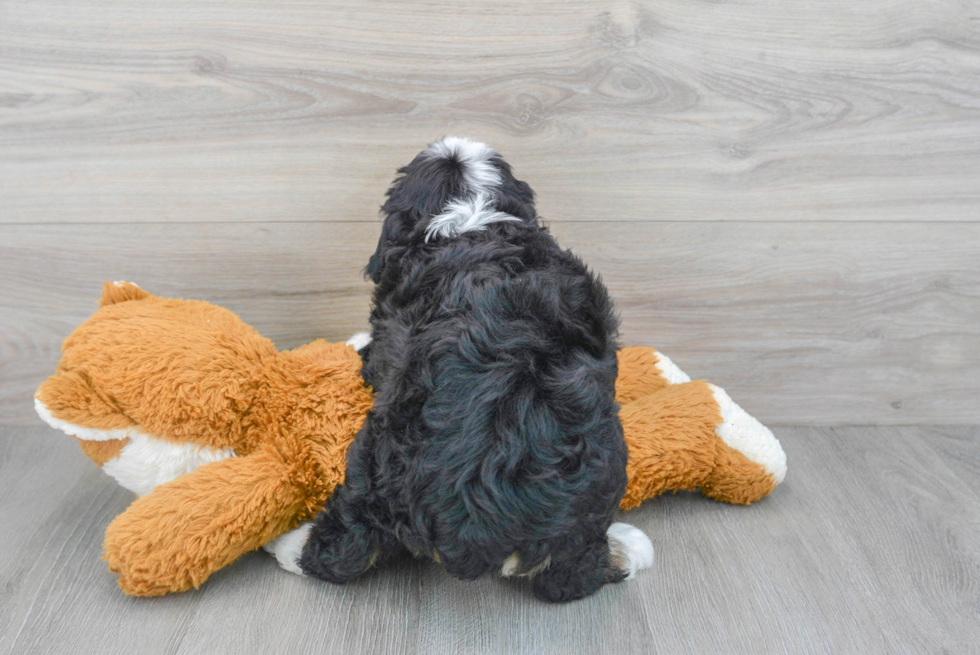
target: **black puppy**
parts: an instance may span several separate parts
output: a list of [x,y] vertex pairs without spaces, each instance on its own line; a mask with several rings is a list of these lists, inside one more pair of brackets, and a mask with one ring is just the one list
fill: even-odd
[[441,562],[450,574],[467,581],[490,572],[532,576],[535,593],[548,601],[568,601],[592,594],[605,583],[621,581],[652,562],[652,546],[642,531],[612,522],[625,488],[627,452],[614,398],[617,319],[605,288],[577,257],[561,248],[538,221],[531,187],[513,177],[510,166],[486,145],[450,136],[430,146],[399,172],[382,210],[385,216],[380,242],[365,271],[375,283],[371,339],[360,340],[364,379],[375,390],[375,405],[348,452],[346,477],[312,524],[278,540],[272,548],[286,568],[338,583],[360,575],[385,555],[403,547]]

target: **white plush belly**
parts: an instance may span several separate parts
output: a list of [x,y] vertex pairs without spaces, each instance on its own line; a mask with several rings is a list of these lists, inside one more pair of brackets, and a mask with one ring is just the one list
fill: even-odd
[[177,444],[145,435],[137,432],[129,436],[130,442],[122,449],[117,457],[106,462],[102,467],[103,471],[115,479],[121,485],[139,495],[149,494],[156,486],[170,481],[194,470],[201,465],[236,456],[232,448],[218,449],[190,444]]
[[110,430],[104,430],[82,427],[54,417],[45,405],[39,399],[35,399],[35,407],[40,417],[51,426],[77,438],[90,441],[102,441],[118,439],[129,439],[129,443],[121,450],[118,456],[106,462],[102,467],[103,471],[115,479],[121,485],[139,495],[145,495],[158,485],[195,470],[198,466],[236,456],[232,448],[218,449],[187,443],[177,444],[143,434],[138,427]]

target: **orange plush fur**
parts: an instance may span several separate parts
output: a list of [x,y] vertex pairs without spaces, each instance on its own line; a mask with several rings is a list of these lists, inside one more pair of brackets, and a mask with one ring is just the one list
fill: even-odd
[[[345,453],[371,407],[372,395],[359,376],[361,361],[353,347],[318,340],[290,351],[281,351],[231,312],[208,303],[156,297],[129,283],[105,284],[101,308],[65,341],[59,369],[36,391],[37,412],[52,425],[78,437],[84,453],[123,484],[143,495],[108,526],[103,554],[124,593],[152,597],[198,587],[214,572],[314,516],[344,476]],[[650,348],[621,349],[616,393],[629,452],[628,485],[621,507],[625,510],[666,491],[699,489],[712,499],[747,504],[768,495],[785,474],[785,457],[771,433],[734,405],[720,389],[701,381],[689,382],[666,358]]]

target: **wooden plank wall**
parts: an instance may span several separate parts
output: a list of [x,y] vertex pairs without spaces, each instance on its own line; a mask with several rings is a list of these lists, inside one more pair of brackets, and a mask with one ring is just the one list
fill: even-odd
[[693,375],[714,380],[763,421],[784,425],[977,424],[980,418],[980,4],[955,1],[836,0],[785,7],[766,2],[536,0],[532,2],[295,2],[174,0],[166,3],[0,0],[0,425],[35,424],[30,395],[56,363],[60,341],[93,310],[102,280],[131,279],[158,293],[203,298],[229,306],[285,348],[319,337],[339,340],[365,325],[369,291],[359,272],[378,237],[377,208],[394,171],[429,141],[449,132],[471,135],[495,145],[535,189],[555,234],[602,272],[622,310],[624,342],[659,346]]

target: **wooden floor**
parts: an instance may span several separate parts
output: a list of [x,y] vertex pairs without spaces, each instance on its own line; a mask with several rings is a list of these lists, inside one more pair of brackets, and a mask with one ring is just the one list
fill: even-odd
[[980,431],[976,428],[787,428],[776,430],[792,463],[787,481],[770,498],[750,507],[728,506],[689,493],[653,500],[623,517],[649,533],[656,549],[656,566],[631,580],[570,605],[552,606],[535,601],[526,585],[498,579],[459,583],[433,564],[406,558],[344,587],[285,574],[264,552],[249,555],[192,593],[146,601],[122,596],[100,559],[101,532],[132,498],[91,464],[68,438],[43,427],[5,429],[0,445],[0,584],[0,653],[536,653],[974,653],[980,651],[980,579]]
[[[980,653],[980,435],[980,345],[980,3],[969,0],[827,0],[815,3],[774,3],[769,0],[391,0],[170,0],[156,3],[91,0],[0,0],[0,653],[427,652]],[[194,593],[149,601],[122,597],[99,558],[102,530],[130,501],[63,436],[41,426],[32,409],[32,392],[55,368],[62,339],[92,312],[103,280],[132,279],[155,293],[205,299],[230,307],[284,348],[321,338],[340,340],[365,327],[370,289],[360,273],[380,233],[376,211],[396,168],[443,134],[466,134],[496,146],[538,193],[539,207],[558,239],[602,274],[622,313],[624,343],[658,346],[693,376],[707,378],[776,430],[790,458],[787,482],[762,504],[737,509],[685,494],[650,502],[629,517],[651,535],[659,556],[654,571],[582,602],[555,608],[537,604],[519,584],[490,580],[463,585],[430,565],[408,560],[343,589],[284,575],[263,554],[250,555]]]

